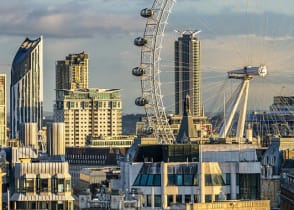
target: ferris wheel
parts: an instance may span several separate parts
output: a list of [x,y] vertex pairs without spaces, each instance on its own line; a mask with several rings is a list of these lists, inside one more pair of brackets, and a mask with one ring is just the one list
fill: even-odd
[[141,81],[142,96],[138,97],[135,101],[136,106],[144,106],[148,122],[148,125],[144,129],[144,133],[153,135],[158,139],[160,143],[171,143],[174,141],[174,137],[168,121],[162,98],[160,76],[160,57],[165,28],[166,28],[168,18],[175,3],[175,0],[155,0],[151,8],[146,8],[141,10],[141,16],[148,19],[147,21],[143,37],[138,37],[134,40],[134,44],[139,47],[141,47],[141,61],[138,67],[133,68],[132,73],[135,76],[140,77]]

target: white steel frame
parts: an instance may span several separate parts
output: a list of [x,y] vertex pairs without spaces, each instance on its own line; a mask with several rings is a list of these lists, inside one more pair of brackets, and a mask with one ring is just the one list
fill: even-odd
[[144,38],[147,42],[141,49],[141,61],[140,66],[145,70],[145,74],[141,77],[141,81],[142,97],[147,99],[148,103],[144,106],[149,126],[154,129],[154,136],[158,139],[159,143],[174,143],[175,138],[168,122],[163,101],[163,96],[161,92],[160,71],[160,55],[162,47],[162,43],[167,22],[170,13],[175,3],[175,0],[154,0],[152,7],[153,15],[147,19],[147,21],[144,33]]

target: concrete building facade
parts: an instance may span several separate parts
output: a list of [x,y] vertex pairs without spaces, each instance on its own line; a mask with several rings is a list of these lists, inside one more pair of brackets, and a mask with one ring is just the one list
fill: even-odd
[[13,139],[18,137],[20,128],[23,123],[30,123],[32,122],[37,123],[38,130],[42,130],[43,110],[43,40],[42,36],[35,40],[31,40],[28,38],[25,39],[18,50],[14,58],[12,65],[11,74],[10,97],[10,120],[11,138]]
[[[202,157],[203,161],[202,166],[199,162],[199,150],[198,145],[139,145],[136,151],[131,148],[130,153],[126,155],[126,161],[121,161],[121,189],[125,189],[126,193],[137,194],[140,198],[142,202],[142,209],[158,208],[167,209],[172,209],[172,203],[183,204],[198,203],[202,201],[209,202],[213,202],[225,200],[260,200],[260,178],[261,168],[256,155],[256,148],[251,145],[202,145]],[[132,155],[132,151],[135,151]]]
[[47,149],[50,156],[61,155],[65,156],[65,128],[64,123],[61,122],[57,123],[55,122],[50,125],[47,133],[48,141],[48,145]]
[[110,136],[114,137],[121,136],[122,132],[122,102],[119,89],[85,89],[81,90],[57,90],[57,94],[55,110],[55,122],[63,122],[65,126],[65,147],[73,146],[77,146],[81,147],[86,145],[86,140],[88,136]]
[[200,58],[200,41],[196,35],[198,33],[191,31],[186,31],[182,33],[182,35],[175,43],[175,114],[183,114],[184,106],[184,102],[187,95],[189,95],[191,99],[190,102],[190,107],[192,116],[201,116],[203,111],[201,101],[201,81]]
[[7,98],[6,93],[6,74],[0,74],[0,145],[5,145],[6,143],[7,135],[6,131],[7,123],[7,109],[6,102]]
[[71,186],[71,177],[69,173],[69,168],[67,162],[30,162],[26,163],[16,163],[14,169],[14,189],[12,190],[11,201],[11,209],[37,209],[60,210],[73,210],[73,204],[74,198],[72,197]]

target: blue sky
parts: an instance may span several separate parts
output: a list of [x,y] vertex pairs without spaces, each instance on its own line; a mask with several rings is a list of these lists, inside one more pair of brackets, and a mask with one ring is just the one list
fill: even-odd
[[[131,75],[131,69],[139,64],[140,58],[140,49],[133,45],[133,39],[143,34],[145,24],[145,20],[139,16],[139,11],[143,8],[151,6],[153,1],[139,0],[27,0],[2,1],[0,11],[0,72],[5,72],[10,80],[10,65],[15,54],[22,41],[27,37],[34,39],[40,35],[44,36],[44,110],[53,111],[54,96],[55,62],[63,58],[70,53],[88,52],[90,61],[89,71],[90,87],[101,88],[121,88],[124,106],[124,113],[135,113],[144,111],[134,105],[134,99],[140,95],[140,82]],[[256,84],[254,92],[269,92],[277,94],[283,89],[283,94],[291,94],[293,79],[292,66],[294,43],[293,39],[294,29],[294,0],[246,0],[178,0],[170,17],[165,39],[163,53],[163,68],[172,68],[173,58],[173,43],[177,36],[173,29],[199,29],[203,31],[200,35],[202,42],[202,62],[203,76],[207,86],[211,87],[219,83],[213,78],[224,76],[226,71],[252,63],[257,65],[269,62],[269,69],[273,70],[273,75],[277,74],[282,75],[269,80],[265,83]],[[270,91],[262,88],[266,85],[272,87]],[[269,99],[265,101],[270,104]]]

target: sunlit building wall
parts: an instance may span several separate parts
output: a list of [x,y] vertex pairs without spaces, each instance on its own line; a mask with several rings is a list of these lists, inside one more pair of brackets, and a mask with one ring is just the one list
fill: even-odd
[[108,136],[115,137],[121,136],[122,132],[122,102],[119,89],[86,89],[82,90],[57,90],[57,95],[55,109],[55,122],[63,122],[65,127],[65,146],[68,147],[77,146],[81,147],[86,145],[86,140],[88,136],[104,137]]
[[190,97],[190,106],[191,114],[195,116],[202,116],[201,93],[201,84],[200,77],[201,79],[200,60],[201,55],[200,52],[200,41],[197,37],[195,32],[191,31],[184,31],[175,43],[175,110],[176,114],[183,114],[184,101],[187,95],[191,96]]
[[87,89],[88,87],[88,54],[84,52],[82,52],[78,54],[69,54],[66,58],[65,60],[61,60],[56,62],[56,89],[66,89],[70,90],[79,89]]
[[6,74],[0,74],[0,145],[4,145],[6,144],[6,140],[7,136],[6,135],[7,119],[6,116],[7,118],[6,112],[7,114],[6,101]]

